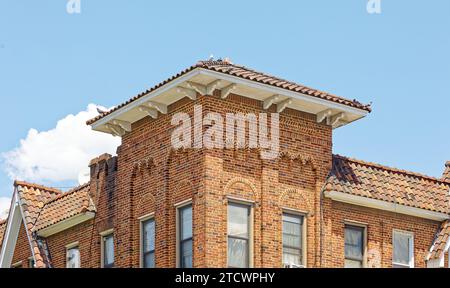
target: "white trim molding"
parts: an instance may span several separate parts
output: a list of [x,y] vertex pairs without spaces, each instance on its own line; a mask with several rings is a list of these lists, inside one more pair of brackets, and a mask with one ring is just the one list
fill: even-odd
[[[90,124],[93,130],[99,131],[115,135],[121,137],[132,130],[132,124],[148,115],[155,119],[158,117],[158,112],[164,114],[168,113],[167,106],[179,100],[179,97],[187,97],[192,100],[197,100],[197,93],[201,95],[211,95],[216,89],[220,90],[222,99],[226,99],[230,93],[242,93],[239,95],[263,101],[263,109],[268,109],[273,105],[277,105],[277,113],[281,113],[287,108],[294,109],[318,115],[318,123],[327,119],[327,124],[332,126],[335,129],[364,117],[371,112],[361,108],[354,107],[333,101],[316,97],[299,92],[292,91],[281,87],[277,87],[267,84],[255,82],[255,81],[202,68],[197,68],[177,78],[131,102]],[[249,88],[272,95],[265,99],[261,99],[250,93],[239,91],[241,88]],[[195,82],[195,77],[200,77],[214,79],[208,84],[202,84]],[[156,98],[163,94],[168,95],[171,93],[173,97],[165,97],[166,100],[159,99],[158,101],[166,103],[156,103]],[[140,111],[137,115],[132,113]],[[311,109],[310,105],[315,107]]]
[[325,197],[332,199],[334,201],[365,207],[377,209],[396,213],[403,214],[436,221],[442,221],[450,219],[450,215],[448,214],[426,210],[426,209],[417,208],[399,204],[389,202],[360,196],[353,195],[341,192],[332,191],[328,192],[325,192]]
[[7,225],[4,234],[3,245],[2,243],[0,254],[0,268],[10,268],[11,266],[15,248],[20,229],[23,219],[16,192],[15,190],[10,211],[8,217]]
[[93,212],[88,212],[80,214],[79,214],[60,222],[56,224],[50,226],[41,230],[37,231],[37,234],[42,237],[48,237],[68,229],[74,226],[78,225],[95,217],[95,213]]

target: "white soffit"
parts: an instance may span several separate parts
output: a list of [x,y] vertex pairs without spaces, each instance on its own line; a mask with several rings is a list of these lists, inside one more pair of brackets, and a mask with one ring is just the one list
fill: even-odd
[[[326,121],[327,124],[337,128],[367,116],[368,111],[296,92],[249,80],[201,68],[197,68],[185,74],[121,108],[104,117],[92,124],[92,129],[122,137],[126,132],[130,132],[128,126],[148,116],[155,118],[161,113],[168,112],[157,108],[166,107],[186,97],[195,100],[196,94],[207,95],[215,90],[220,90],[223,100],[231,93],[258,100],[267,102],[267,106],[277,105],[277,111],[281,112],[288,108],[318,115],[318,122]],[[162,107],[155,107],[153,103]]]
[[334,201],[355,205],[370,208],[382,210],[422,218],[428,219],[436,221],[442,221],[450,219],[450,215],[443,213],[408,206],[389,202],[365,197],[353,195],[341,192],[332,191],[328,192],[325,192],[325,197],[332,199]]

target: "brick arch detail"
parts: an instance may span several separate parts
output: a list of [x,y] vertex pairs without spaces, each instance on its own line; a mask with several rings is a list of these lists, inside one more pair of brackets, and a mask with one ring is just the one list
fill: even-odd
[[306,205],[308,212],[312,212],[313,210],[312,204],[308,200],[304,195],[304,192],[299,189],[293,188],[287,188],[289,189],[282,190],[282,191],[279,197],[278,204],[279,208],[283,208],[283,203],[286,197],[290,195],[291,194],[295,194],[299,196],[300,198]]
[[258,190],[254,184],[249,180],[241,177],[236,177],[228,181],[223,190],[224,192],[224,196],[227,196],[229,191],[232,186],[239,183],[247,186],[250,187],[251,190],[253,194],[254,200],[259,200],[259,195]]

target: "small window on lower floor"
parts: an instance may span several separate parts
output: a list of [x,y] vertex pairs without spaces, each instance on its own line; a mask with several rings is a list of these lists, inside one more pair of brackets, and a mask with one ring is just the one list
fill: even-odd
[[296,266],[300,266],[304,265],[303,252],[303,223],[304,219],[303,216],[283,213],[283,263],[285,267]]
[[399,231],[395,230],[393,233],[393,268],[414,268],[414,243],[413,234],[408,232]]
[[365,245],[364,241],[365,227],[349,225],[345,225],[345,231],[344,235],[345,241],[345,261],[344,268],[364,268],[364,259]]
[[68,247],[66,254],[67,252],[66,268],[80,268],[80,256],[79,247],[77,246],[69,248]]
[[250,268],[250,258],[251,222],[251,206],[242,204],[233,203],[229,203],[228,208],[228,268]]
[[143,268],[155,268],[155,223],[154,219],[150,219],[142,222],[142,264]]
[[102,250],[103,256],[102,254],[103,263],[102,267],[105,268],[113,268],[114,266],[114,237],[112,233],[107,235],[102,236]]
[[189,205],[178,208],[178,217],[179,215],[178,224],[178,236],[179,258],[178,260],[180,268],[193,268],[193,236],[192,209],[192,205]]

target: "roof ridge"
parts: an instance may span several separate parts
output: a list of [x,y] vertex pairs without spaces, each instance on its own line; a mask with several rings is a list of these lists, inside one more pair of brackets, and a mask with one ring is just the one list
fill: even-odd
[[16,180],[15,179],[14,184],[15,187],[20,186],[24,186],[29,188],[33,188],[46,191],[47,192],[51,192],[59,194],[63,193],[64,192],[56,188],[44,186],[44,185],[33,183],[22,181]]
[[79,186],[78,186],[66,192],[64,192],[56,197],[44,203],[44,207],[49,204],[73,194],[77,192],[81,192],[82,190],[90,185],[90,182],[87,183]]
[[394,173],[397,173],[411,176],[437,182],[448,185],[450,186],[450,182],[444,180],[439,178],[419,173],[402,169],[388,166],[377,163],[361,160],[349,157],[344,156],[337,154],[333,154],[333,158],[338,158],[349,161],[354,163],[372,167],[375,168],[384,170],[388,170]]

